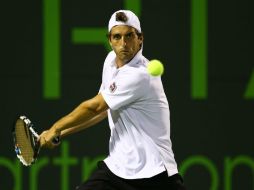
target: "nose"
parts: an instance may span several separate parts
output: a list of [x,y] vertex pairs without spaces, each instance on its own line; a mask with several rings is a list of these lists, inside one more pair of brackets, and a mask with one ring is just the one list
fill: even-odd
[[122,36],[121,40],[121,44],[124,48],[127,44],[127,41],[125,36]]

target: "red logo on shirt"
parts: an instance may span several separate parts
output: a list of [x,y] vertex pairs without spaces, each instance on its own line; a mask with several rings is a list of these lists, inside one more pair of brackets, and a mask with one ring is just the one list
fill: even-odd
[[112,94],[116,89],[117,87],[114,81],[110,86],[109,89]]

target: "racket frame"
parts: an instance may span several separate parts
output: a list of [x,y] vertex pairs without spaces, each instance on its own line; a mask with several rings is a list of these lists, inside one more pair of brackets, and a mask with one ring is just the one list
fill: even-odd
[[[23,165],[28,166],[32,165],[36,160],[40,150],[40,145],[38,140],[39,136],[30,120],[25,116],[23,115],[21,116],[19,116],[17,120],[16,118],[15,124],[13,130],[13,135],[15,151],[16,155],[22,163]],[[29,133],[30,139],[33,141],[31,142],[30,142],[34,152],[33,157],[31,162],[28,162],[23,158],[21,150],[17,142],[16,133],[16,122],[21,119],[24,124],[24,128],[25,127],[32,133]]]

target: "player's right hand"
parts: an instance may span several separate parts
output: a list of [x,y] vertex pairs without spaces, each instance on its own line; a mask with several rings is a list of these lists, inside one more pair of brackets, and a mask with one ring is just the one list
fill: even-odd
[[[48,130],[44,131],[40,134],[38,141],[39,141],[41,147],[49,148],[51,149],[56,147],[60,145],[60,141],[59,137],[60,139],[60,134],[56,134],[52,135],[52,131]],[[54,140],[54,138],[58,138],[59,140],[57,141]]]

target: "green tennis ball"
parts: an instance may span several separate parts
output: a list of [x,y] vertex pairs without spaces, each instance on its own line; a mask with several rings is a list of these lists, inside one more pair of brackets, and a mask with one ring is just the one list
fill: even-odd
[[162,75],[164,71],[164,67],[162,63],[158,60],[154,59],[155,60],[152,60],[148,63],[147,70],[150,75],[155,76],[160,76]]

